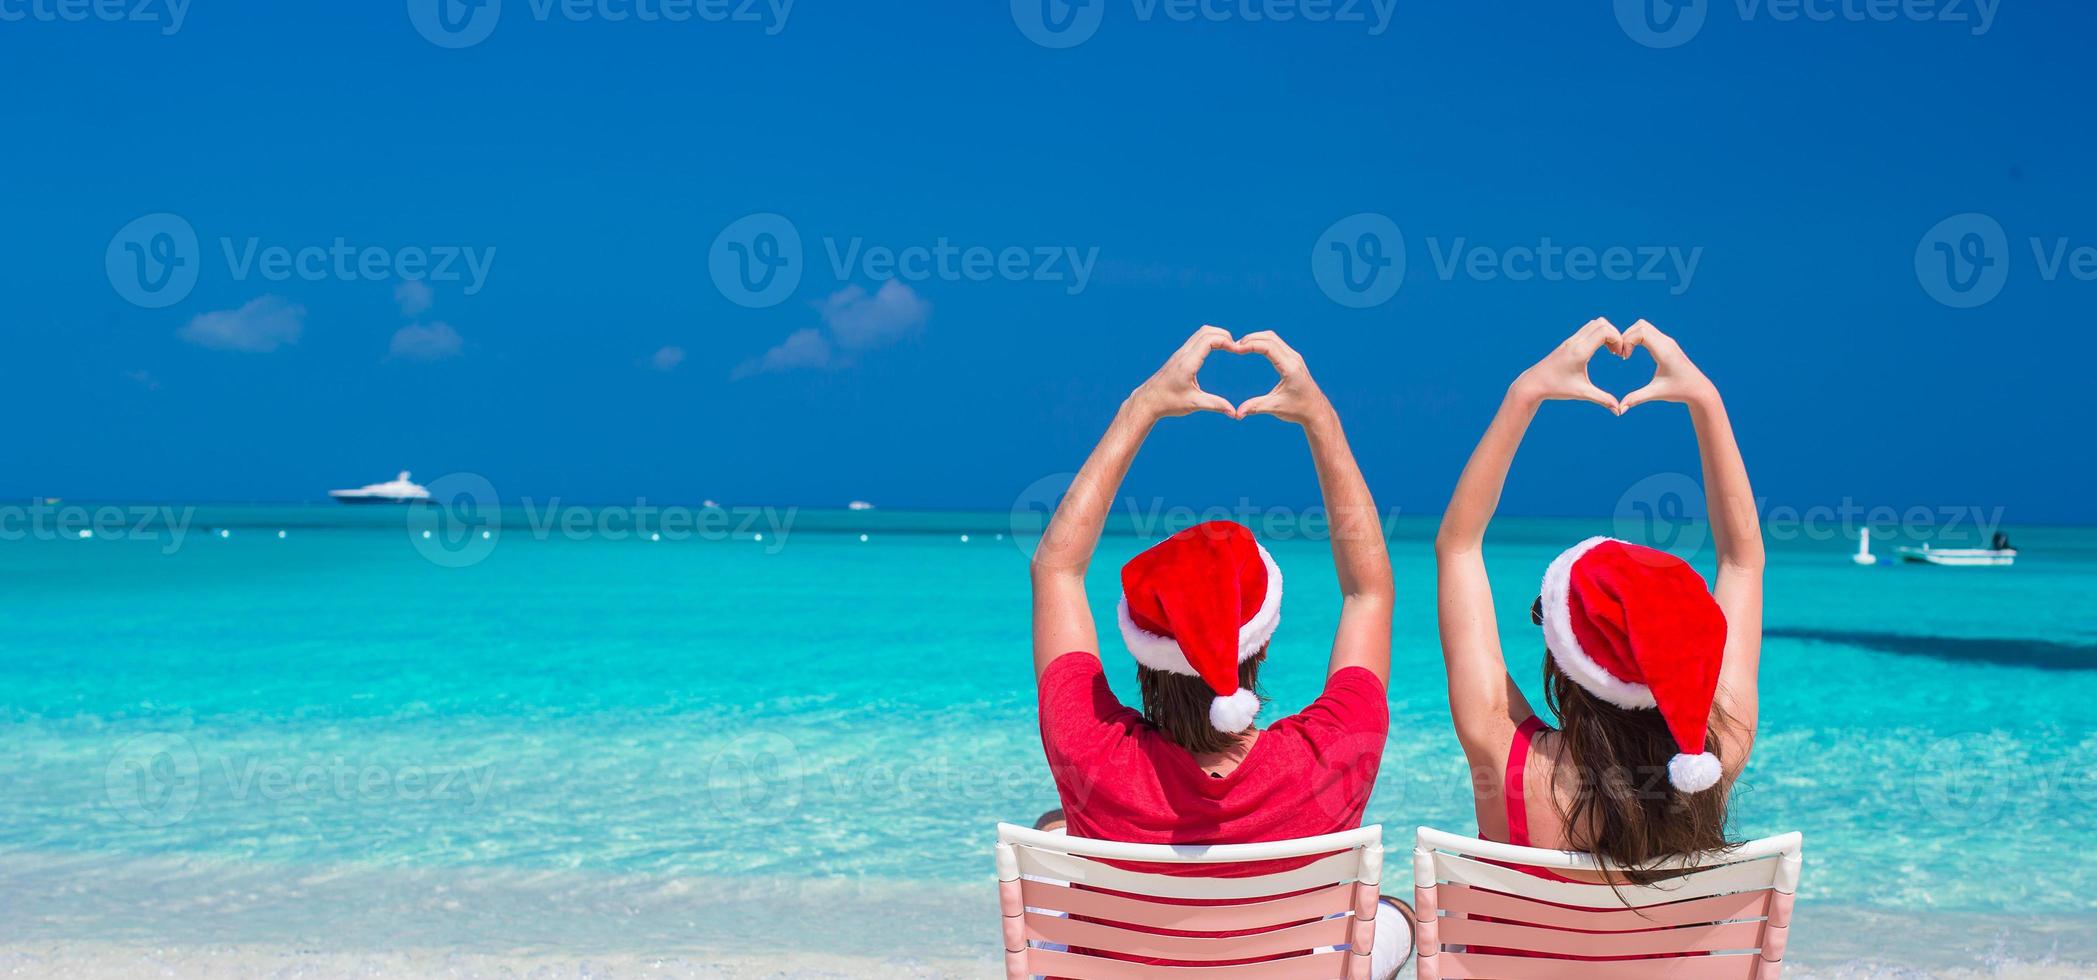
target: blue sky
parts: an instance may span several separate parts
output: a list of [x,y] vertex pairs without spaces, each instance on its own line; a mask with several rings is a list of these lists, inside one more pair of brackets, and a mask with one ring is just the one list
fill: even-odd
[[[1693,5],[1664,32],[1634,3],[1340,5],[1332,18],[1276,20],[1277,2],[1094,0],[1087,7],[816,2],[678,6],[678,0],[496,0],[492,22],[424,0],[347,4],[158,0],[99,9],[74,0],[0,0],[0,203],[0,408],[13,423],[0,497],[296,501],[393,474],[482,473],[507,497],[1005,507],[1039,477],[1076,467],[1122,396],[1199,323],[1279,331],[1300,348],[1341,411],[1382,504],[1434,513],[1509,379],[1587,317],[1649,318],[1677,335],[1727,393],[1761,495],[1788,506],[2002,507],[2010,523],[2097,521],[2089,488],[2091,311],[2097,308],[2097,145],[2088,132],[2090,5],[1725,1]],[[1510,513],[1606,515],[1641,478],[1696,466],[1686,417],[1651,407],[1621,419],[1572,404],[1550,407],[1532,435],[1505,499]],[[1131,477],[1130,491],[1180,504],[1308,504],[1316,493],[1300,437],[1274,420],[1201,417],[1162,426]],[[1208,380],[1233,399],[1259,393],[1269,376],[1259,364],[1225,363]],[[1371,240],[1405,265],[1358,293],[1332,283],[1367,272]],[[1597,366],[1597,381],[1622,392],[1638,384],[1645,363]]]

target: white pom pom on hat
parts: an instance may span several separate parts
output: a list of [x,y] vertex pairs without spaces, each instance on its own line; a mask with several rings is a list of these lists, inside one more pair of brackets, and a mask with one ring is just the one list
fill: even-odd
[[1700,792],[1713,786],[1720,780],[1723,770],[1719,759],[1712,753],[1702,752],[1695,754],[1678,754],[1672,757],[1668,765],[1669,780],[1672,785],[1686,793]]
[[1220,731],[1233,734],[1242,732],[1251,727],[1260,708],[1259,697],[1250,690],[1241,688],[1232,694],[1215,698],[1211,703],[1209,715],[1212,726]]

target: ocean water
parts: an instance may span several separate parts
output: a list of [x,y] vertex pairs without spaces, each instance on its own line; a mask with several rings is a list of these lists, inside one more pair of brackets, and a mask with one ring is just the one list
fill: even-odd
[[[988,846],[995,821],[1029,822],[1056,799],[1039,757],[1029,661],[1025,525],[1006,513],[729,512],[707,527],[634,532],[589,512],[564,529],[513,509],[465,534],[387,508],[211,507],[91,530],[0,534],[0,926],[0,944],[119,940],[159,944],[264,942],[319,949],[729,951],[760,948],[782,923],[852,908],[821,944],[893,958],[993,955]],[[1883,962],[2097,961],[2097,713],[2097,528],[2011,527],[2023,557],[2009,570],[1850,564],[1853,541],[1794,532],[1771,540],[1760,738],[1733,808],[1738,836],[1804,830],[1809,854],[1796,959],[1840,973]],[[1400,840],[1417,824],[1474,831],[1465,771],[1449,727],[1432,614],[1431,520],[1402,520],[1392,528],[1400,600],[1391,692],[1392,732],[1370,814]],[[1290,588],[1265,677],[1276,716],[1316,695],[1337,605],[1326,545],[1304,528],[1267,535]],[[1586,535],[1626,530],[1608,519],[1499,521],[1488,552],[1510,661],[1534,701],[1542,651],[1526,612],[1550,555]],[[1111,677],[1128,699],[1134,672],[1112,629],[1117,566],[1146,542],[1123,520],[1102,543],[1091,586]],[[1710,550],[1693,527],[1671,542],[1708,569]]]

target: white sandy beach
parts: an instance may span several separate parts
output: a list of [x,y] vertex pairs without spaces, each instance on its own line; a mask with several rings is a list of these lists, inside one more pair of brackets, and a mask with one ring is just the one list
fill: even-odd
[[[0,978],[444,978],[974,978],[1000,975],[994,901],[988,879],[979,884],[861,880],[610,877],[571,871],[521,872],[347,868],[266,869],[170,859],[122,860],[0,856],[0,878],[10,883],[0,921]],[[1795,928],[1791,977],[1845,980],[1868,978],[2061,978],[2097,976],[2097,918],[1899,913],[1806,904]]]

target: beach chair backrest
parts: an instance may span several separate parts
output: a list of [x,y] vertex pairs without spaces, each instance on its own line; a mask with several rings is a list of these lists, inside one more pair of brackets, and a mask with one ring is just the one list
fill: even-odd
[[[1000,824],[996,852],[1007,979],[1018,980],[1037,975],[1090,980],[1368,980],[1383,856],[1381,826],[1298,840],[1228,845],[1145,845],[1091,840]],[[1111,862],[1224,867],[1285,859],[1309,859],[1290,870],[1238,878],[1128,870]],[[1196,965],[1149,965],[1144,959]]]
[[1417,973],[1419,980],[1489,977],[1505,980],[1591,975],[1619,980],[1650,978],[1773,980],[1780,975],[1802,863],[1802,837],[1795,833],[1766,838],[1730,849],[1673,859],[1656,869],[1683,873],[1648,886],[1574,883],[1543,878],[1506,865],[1520,865],[1557,872],[1595,872],[1600,865],[1592,855],[1501,844],[1420,827],[1414,854]]

